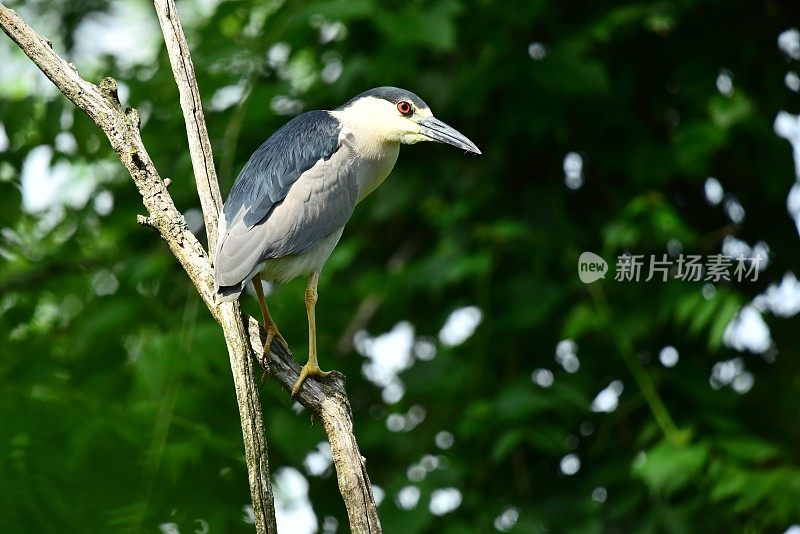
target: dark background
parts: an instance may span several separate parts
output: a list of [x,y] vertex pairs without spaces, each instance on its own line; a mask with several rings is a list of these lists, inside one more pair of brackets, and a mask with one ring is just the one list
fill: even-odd
[[[800,24],[798,2],[695,0],[646,1],[267,1],[179,2],[189,38],[224,194],[253,150],[292,115],[304,110],[336,107],[357,93],[377,85],[399,85],[424,97],[436,115],[466,134],[484,151],[480,158],[434,143],[404,148],[392,177],[358,208],[321,278],[317,311],[321,366],[346,373],[358,439],[378,495],[384,529],[390,532],[614,532],[783,531],[800,520],[800,353],[797,230],[786,199],[796,179],[791,147],[773,128],[779,112],[799,113],[800,96],[787,73],[800,71],[800,63],[778,47],[778,35]],[[134,223],[141,200],[98,129],[40,77],[5,35],[0,41],[0,174],[0,511],[5,532],[246,531],[247,478],[236,405],[222,334],[158,236]],[[176,92],[151,4],[144,1],[10,2],[92,81],[111,74],[123,84],[123,98],[142,113],[144,142],[191,227],[198,228],[198,205]],[[348,530],[320,425],[293,409],[287,393],[268,379],[262,392],[281,525],[289,532]],[[619,254],[716,254],[742,250],[769,255],[755,282],[614,281],[614,265]],[[302,279],[275,288],[267,301],[300,362],[307,356]],[[577,258],[583,250],[598,253],[611,264],[607,279],[586,286],[577,277]],[[579,177],[565,177],[565,159],[574,151],[582,165]],[[755,298],[783,280],[779,298]],[[243,298],[246,310],[258,314],[255,298]],[[800,123],[784,119],[800,143]],[[716,199],[712,176],[725,191]]]

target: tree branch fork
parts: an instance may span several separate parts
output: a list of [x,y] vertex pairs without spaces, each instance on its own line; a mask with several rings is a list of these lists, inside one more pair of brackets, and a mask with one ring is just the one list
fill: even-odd
[[[116,154],[131,176],[148,214],[137,216],[137,222],[156,230],[185,271],[212,315],[222,327],[228,350],[240,414],[257,533],[277,531],[274,509],[255,361],[289,391],[299,375],[300,367],[280,343],[273,343],[266,355],[262,349],[266,334],[254,318],[242,313],[238,303],[215,304],[212,262],[202,245],[190,231],[168,192],[169,180],[162,180],[141,139],[139,115],[135,108],[122,108],[117,93],[117,83],[111,78],[105,78],[98,86],[83,79],[75,67],[56,54],[49,40],[35,32],[16,12],[0,4],[0,27],[56,86],[69,99],[103,130]],[[323,381],[307,380],[295,399],[322,421],[330,443],[339,486],[347,511],[352,532],[380,532],[381,528],[371,486],[353,430],[352,417],[343,376],[337,373]],[[187,131],[188,143],[211,252],[216,246],[217,220],[222,204],[211,148],[189,50],[173,0],[154,0],[178,88]]]

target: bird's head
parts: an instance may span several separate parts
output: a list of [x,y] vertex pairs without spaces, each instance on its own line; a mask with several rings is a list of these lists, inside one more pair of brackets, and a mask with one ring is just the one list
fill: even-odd
[[419,97],[410,91],[393,87],[378,87],[361,93],[333,112],[344,123],[363,131],[367,135],[373,136],[385,142],[397,142],[405,144],[412,144],[422,141],[436,141],[452,145],[472,153],[480,154],[478,147],[465,136],[450,126],[434,117],[428,105]]

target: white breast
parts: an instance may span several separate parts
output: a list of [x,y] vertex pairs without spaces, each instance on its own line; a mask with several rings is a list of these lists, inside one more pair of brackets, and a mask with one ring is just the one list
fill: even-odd
[[313,272],[320,272],[342,235],[344,228],[340,228],[316,244],[303,254],[296,254],[268,260],[258,265],[254,273],[260,271],[263,279],[267,280],[284,282],[300,276],[309,275]]

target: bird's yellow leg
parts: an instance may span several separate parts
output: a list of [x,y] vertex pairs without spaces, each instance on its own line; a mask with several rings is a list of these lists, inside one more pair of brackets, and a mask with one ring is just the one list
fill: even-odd
[[272,342],[276,337],[282,342],[284,346],[288,348],[288,345],[283,337],[278,330],[277,326],[273,320],[270,314],[266,304],[263,292],[261,277],[257,274],[252,280],[253,284],[262,313],[264,323],[264,327],[267,333],[267,338],[264,347],[264,352],[268,353]]
[[305,294],[305,301],[308,319],[309,333],[309,354],[307,363],[302,368],[300,374],[293,387],[291,395],[294,396],[298,393],[305,379],[310,376],[319,378],[327,376],[329,372],[322,371],[319,367],[317,357],[316,331],[315,316],[315,305],[317,301],[317,287],[319,276],[319,272],[313,272],[309,278]]

